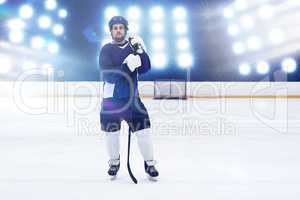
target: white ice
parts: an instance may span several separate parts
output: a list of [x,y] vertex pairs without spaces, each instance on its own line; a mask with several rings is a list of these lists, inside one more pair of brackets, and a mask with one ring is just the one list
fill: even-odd
[[240,200],[267,199],[300,199],[300,102],[296,99],[222,99],[192,99],[185,101],[172,100],[167,101],[144,99],[145,104],[149,111],[152,120],[153,136],[155,151],[160,177],[157,182],[151,182],[147,179],[143,170],[143,162],[136,145],[136,139],[133,140],[131,165],[133,172],[139,181],[139,185],[134,185],[129,178],[126,166],[127,128],[123,123],[122,142],[121,167],[118,179],[111,182],[106,174],[107,168],[107,157],[104,144],[104,137],[99,129],[99,98],[66,98],[48,99],[48,108],[39,115],[36,107],[45,108],[46,98],[36,98],[28,99],[22,104],[8,98],[0,98],[0,198],[4,200],[48,200],[59,199],[63,200],[136,199],[201,199],[205,200],[220,199]]

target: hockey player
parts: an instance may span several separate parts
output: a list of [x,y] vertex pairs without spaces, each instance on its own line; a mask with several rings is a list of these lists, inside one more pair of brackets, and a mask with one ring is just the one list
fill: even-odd
[[[105,133],[106,144],[109,157],[109,167],[108,174],[111,176],[116,176],[120,167],[120,140],[119,142],[121,120],[125,120],[129,126],[132,132],[136,135],[139,148],[144,160],[145,172],[151,177],[157,177],[159,174],[155,166],[156,162],[153,155],[153,146],[150,133],[150,120],[147,110],[139,97],[138,88],[138,75],[148,72],[151,68],[150,59],[146,52],[143,40],[139,37],[135,36],[126,41],[126,36],[128,29],[128,21],[121,16],[114,16],[109,22],[109,27],[111,34],[112,42],[103,46],[100,53],[99,60],[100,70],[103,82],[103,96],[100,117],[101,128]],[[133,47],[138,47],[135,52]]]

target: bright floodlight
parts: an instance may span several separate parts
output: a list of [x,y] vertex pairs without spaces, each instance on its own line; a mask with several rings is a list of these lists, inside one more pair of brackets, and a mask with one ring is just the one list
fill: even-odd
[[190,47],[190,43],[188,39],[189,38],[184,37],[179,39],[178,38],[177,45],[177,49],[183,51],[188,50]]
[[278,29],[275,29],[271,30],[269,34],[269,38],[272,44],[276,44],[274,45],[281,44],[284,40],[284,34],[282,30]]
[[167,56],[163,53],[156,53],[158,54],[153,54],[155,55],[151,56],[151,61],[154,68],[161,69],[165,68],[167,64],[168,60],[167,61]]
[[57,24],[53,26],[53,34],[57,36],[59,36],[63,34],[64,32],[64,28],[61,24]]
[[105,13],[105,17],[108,21],[109,20],[113,17],[119,15],[119,10],[115,7],[111,6],[111,7],[106,8]]
[[158,6],[151,8],[150,12],[150,16],[152,20],[162,20],[164,17],[164,11],[162,7]]
[[188,30],[188,27],[186,23],[177,23],[175,27],[175,30],[177,34],[186,34]]
[[152,33],[155,34],[161,34],[164,30],[164,25],[161,23],[157,22],[153,24],[151,28]]
[[238,55],[243,54],[245,52],[245,48],[243,44],[244,43],[239,42],[235,42],[237,43],[234,43],[233,48],[233,52]]
[[52,22],[50,17],[46,16],[41,16],[38,20],[38,21],[40,28],[45,29],[47,29],[51,26]]
[[247,1],[245,0],[236,0],[235,2],[235,6],[236,10],[241,11],[245,10],[246,9],[248,5],[247,6]]
[[130,6],[132,7],[128,8],[127,13],[127,18],[130,20],[136,20],[140,19],[141,15],[141,11],[139,7],[135,6]]
[[251,68],[249,64],[245,63],[241,64],[239,67],[239,71],[241,75],[249,75],[251,71]]
[[20,7],[19,13],[20,17],[25,18],[23,19],[28,19],[32,17],[34,12],[32,7],[29,5],[24,5]]
[[225,8],[223,14],[225,18],[230,19],[234,17],[234,11],[230,8]]
[[7,74],[12,68],[12,62],[10,58],[5,56],[0,56],[0,74]]
[[58,16],[61,18],[66,18],[68,14],[67,10],[63,9],[60,9],[58,13]]
[[247,45],[250,50],[259,50],[262,46],[262,44],[261,39],[255,36],[250,37],[247,41]]
[[26,25],[25,25],[24,21],[20,20],[22,19],[15,18],[17,19],[13,19],[9,20],[7,24],[10,29],[13,30],[19,30],[24,29]]
[[139,33],[140,31],[140,25],[137,23],[133,23],[129,24],[129,27],[128,28],[130,33]]
[[228,30],[228,34],[232,36],[234,36],[238,35],[240,31],[238,25],[234,24],[230,24],[232,25],[229,25]]
[[247,15],[243,15],[245,16],[242,16],[240,22],[242,27],[246,29],[251,29],[254,25],[254,20],[252,19],[253,18]]
[[10,30],[9,36],[9,40],[13,43],[19,44],[20,43],[24,40],[24,35],[22,31],[18,30],[12,30],[11,32]]
[[40,50],[44,47],[45,43],[45,41],[42,37],[38,36],[36,36],[32,38],[31,43],[32,48],[39,50]]
[[187,14],[187,12],[185,8],[183,7],[176,7],[173,11],[173,18],[176,20],[184,20],[186,18]]
[[48,49],[49,53],[54,54],[58,53],[59,49],[59,45],[57,43],[53,42],[48,44]]
[[0,0],[0,5],[6,3],[6,0]]
[[291,58],[287,58],[283,60],[281,66],[283,71],[287,73],[293,73],[297,68],[297,63],[295,59]]
[[265,74],[269,72],[270,67],[268,63],[264,61],[260,62],[257,64],[257,65],[256,69],[259,74]]
[[177,61],[178,65],[182,68],[188,68],[192,66],[193,64],[193,58],[191,54],[187,53],[182,53],[184,54],[179,55],[177,59]]
[[269,19],[273,17],[274,13],[274,8],[270,5],[263,5],[263,6],[259,8],[258,13],[259,17],[263,19]]
[[46,0],[45,2],[45,6],[48,10],[52,10],[56,9],[57,5],[57,4],[56,0]]
[[157,50],[163,50],[165,47],[165,41],[164,39],[159,37],[160,38],[157,38],[153,39],[152,43],[151,47],[152,45],[152,49]]

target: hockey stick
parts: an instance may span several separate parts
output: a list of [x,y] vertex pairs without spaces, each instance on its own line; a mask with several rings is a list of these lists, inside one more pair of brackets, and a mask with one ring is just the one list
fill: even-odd
[[138,182],[136,178],[134,176],[131,170],[130,163],[130,153],[131,137],[131,127],[129,127],[128,136],[128,145],[127,160],[127,167],[130,177],[135,184],[139,183]]
[[[130,177],[135,184],[139,183],[138,182],[136,178],[134,176],[131,170],[130,163],[130,152],[131,138],[131,134],[132,132],[131,127],[129,124],[128,137],[128,145],[127,160],[127,167]],[[131,41],[132,38],[129,38],[129,44],[132,49],[135,53],[133,54],[136,54],[136,48],[132,46]],[[131,123],[133,118],[132,115],[132,110],[131,108],[130,118],[131,120],[130,119]]]

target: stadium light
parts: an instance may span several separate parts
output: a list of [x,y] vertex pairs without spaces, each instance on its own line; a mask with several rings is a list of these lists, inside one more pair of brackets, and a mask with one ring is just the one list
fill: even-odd
[[154,34],[159,34],[163,33],[164,29],[164,27],[163,23],[156,22],[155,24],[154,22],[151,28],[151,32]]
[[240,31],[239,27],[237,27],[239,26],[235,24],[231,24],[230,26],[229,24],[228,30],[227,30],[229,35],[234,36],[238,35]]
[[40,50],[44,47],[45,43],[45,41],[42,37],[38,36],[36,36],[32,38],[31,41],[31,45],[33,49]]
[[164,69],[166,66],[168,61],[167,60],[167,56],[163,53],[155,53],[155,55],[154,53],[152,57],[151,55],[151,61],[154,68],[159,69]]
[[111,6],[107,8],[106,8],[105,12],[105,16],[106,20],[109,20],[113,17],[119,15],[119,10],[115,7]]
[[64,32],[64,28],[61,24],[57,24],[53,26],[53,34],[57,36],[59,36],[63,34]]
[[21,18],[28,19],[32,17],[34,13],[33,8],[29,5],[25,5],[21,6],[19,10],[19,14]]
[[43,29],[47,29],[51,26],[52,22],[50,17],[46,16],[42,16],[38,19],[39,27]]
[[10,30],[9,36],[9,40],[13,43],[19,44],[19,43],[23,42],[24,38],[24,33],[20,30],[12,30],[11,32]]
[[156,7],[152,7],[150,10],[150,16],[152,20],[162,20],[164,17],[164,12],[163,8],[159,6],[154,6]]
[[49,53],[54,54],[58,53],[59,49],[59,45],[57,43],[53,42],[52,42],[48,44],[48,49]]
[[287,73],[292,73],[296,71],[297,67],[297,63],[295,59],[291,58],[287,58],[283,60],[281,66],[283,71]]
[[247,63],[244,63],[239,66],[239,71],[241,75],[245,75],[245,76],[250,74],[251,70],[251,66]]
[[229,8],[225,8],[223,14],[226,19],[232,19],[234,17],[234,13],[233,9]]
[[183,38],[179,38],[177,41],[177,49],[181,51],[188,50],[190,47],[190,43],[188,39],[189,38],[184,37]]
[[236,10],[238,11],[242,11],[246,9],[247,9],[248,5],[246,0],[237,0],[235,1],[235,5],[234,5]]
[[139,7],[135,6],[132,6],[128,8],[127,13],[127,18],[130,20],[139,20],[141,16],[141,11]]
[[282,30],[278,29],[274,29],[272,30],[271,30],[269,34],[269,38],[272,44],[276,45],[281,44],[284,40],[284,34]]
[[269,72],[270,66],[267,62],[263,61],[262,61],[258,63],[256,69],[259,74],[267,74]]
[[180,6],[181,7],[178,7],[174,8],[173,13],[173,18],[176,20],[182,20],[186,19],[187,15],[187,12],[185,8]]
[[182,22],[181,23],[177,23],[175,27],[175,29],[176,33],[180,35],[185,34],[187,33],[188,29],[187,24]]
[[253,18],[247,15],[245,15],[241,17],[240,22],[242,27],[246,29],[250,29],[254,26],[254,22]]
[[139,33],[140,31],[140,25],[137,23],[130,23],[128,29],[129,27],[129,32],[132,34]]
[[159,50],[163,50],[165,47],[165,40],[163,38],[159,37],[158,38],[154,38],[152,41],[152,45],[151,45],[153,50],[157,51]]
[[245,48],[243,44],[244,43],[239,42],[235,42],[237,43],[234,43],[233,48],[233,52],[238,55],[243,54],[245,52]]
[[187,53],[182,53],[184,54],[180,54],[177,59],[177,64],[178,62],[179,67],[184,68],[188,68],[192,66],[193,64],[193,58],[191,54]]
[[9,20],[7,24],[10,29],[13,30],[19,30],[24,29],[26,25],[25,22],[20,19],[17,18]]
[[256,36],[251,36],[247,41],[247,45],[250,50],[259,50],[262,46],[262,44],[261,39]]
[[68,14],[67,10],[63,9],[60,9],[58,12],[58,16],[61,18],[66,18]]
[[46,9],[51,10],[52,10],[56,9],[57,5],[57,4],[56,0],[46,0],[45,3],[45,5]]

